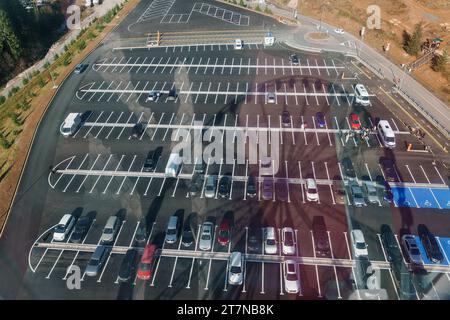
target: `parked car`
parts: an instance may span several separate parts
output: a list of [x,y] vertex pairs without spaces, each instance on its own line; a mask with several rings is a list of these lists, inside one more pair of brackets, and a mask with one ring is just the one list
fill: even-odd
[[102,245],[98,245],[91,257],[90,261],[89,261],[87,266],[85,272],[86,275],[92,277],[97,276],[97,275],[102,269],[107,258],[109,254],[109,251],[107,247]]
[[174,101],[176,100],[178,95],[177,94],[176,90],[175,89],[171,89],[168,94],[167,101]]
[[263,243],[262,235],[263,233],[261,228],[249,228],[248,231],[247,249],[247,253],[254,254],[261,254],[262,252],[262,241]]
[[414,235],[408,234],[406,234],[402,236],[402,244],[405,251],[408,256],[408,259],[411,264],[416,265],[421,265],[423,264],[423,260],[420,252]]
[[315,202],[319,201],[319,198],[317,188],[317,184],[315,180],[316,179],[308,178],[306,180],[305,190],[306,188],[306,196],[308,201],[312,201]]
[[401,262],[402,258],[401,252],[396,240],[394,234],[389,226],[385,224],[383,224],[380,229],[380,236],[386,256],[386,258],[389,262],[396,263]]
[[256,185],[256,183],[254,175],[250,174],[248,178],[246,192],[248,197],[252,198],[256,196],[257,192]]
[[356,178],[356,175],[354,167],[350,159],[351,158],[346,157],[344,159],[343,157],[342,163],[344,178],[349,179],[347,180],[352,180]]
[[217,177],[212,175],[208,175],[210,176],[207,176],[206,181],[204,194],[206,198],[214,198],[215,196],[217,180]]
[[299,60],[297,55],[295,54],[291,54],[289,57],[289,61],[293,64],[291,65],[298,66],[299,64]]
[[349,116],[349,120],[351,129],[356,130],[360,130],[361,128],[361,123],[358,115],[354,113],[351,113]]
[[291,126],[291,117],[290,113],[286,110],[284,110],[281,115],[282,124],[284,127],[288,127]]
[[223,246],[227,246],[230,241],[231,227],[231,222],[229,218],[225,217],[223,217],[221,223],[220,223],[217,237],[218,243]]
[[75,243],[81,243],[85,237],[91,225],[91,218],[87,216],[84,216],[79,218],[76,222],[73,233],[72,234],[70,240],[70,242]]
[[243,48],[243,43],[241,39],[235,39],[234,49],[237,50],[242,50]]
[[110,216],[112,217],[109,217],[106,223],[101,236],[100,241],[101,244],[112,244],[114,241],[119,230],[120,225],[120,221],[119,217],[115,216]]
[[76,220],[74,216],[70,214],[65,214],[61,219],[58,224],[54,229],[53,234],[53,240],[56,241],[64,241],[69,235],[75,224],[75,220]]
[[219,183],[218,193],[221,198],[226,198],[230,196],[231,184],[231,178],[227,175],[225,175],[220,178]]
[[336,28],[334,31],[335,33],[340,34],[341,34],[341,35],[345,33],[344,30],[345,29],[340,28]]
[[158,160],[162,152],[162,147],[159,147],[155,149],[148,152],[147,156],[144,162],[143,169],[143,171],[147,172],[154,171],[156,167]]
[[206,221],[202,224],[201,231],[199,245],[199,249],[204,251],[208,251],[212,249],[213,234],[214,230],[214,225],[211,221]]
[[288,227],[284,227],[282,230],[281,234],[282,240],[282,250],[283,254],[288,255],[294,255],[296,251],[295,248],[294,232],[292,228]]
[[241,252],[232,252],[229,258],[228,282],[231,285],[240,285],[243,283],[244,271],[244,258]]
[[381,157],[383,158],[380,158],[380,164],[384,173],[385,179],[389,182],[398,182],[398,177],[396,171],[394,162],[390,159],[386,158]]
[[263,193],[262,198],[265,200],[272,200],[273,198],[273,179],[268,177],[265,177],[263,181]]
[[296,294],[299,292],[300,288],[300,281],[298,271],[298,266],[296,262],[292,260],[286,260],[283,264],[283,270],[284,286],[287,293],[291,293]]
[[139,264],[138,266],[137,277],[138,278],[142,280],[147,280],[151,278],[152,274],[154,261],[156,256],[157,249],[156,245],[152,244],[147,244],[145,248]]
[[325,121],[325,117],[323,113],[321,112],[317,112],[316,115],[316,122],[319,128],[324,128],[326,125]]
[[147,240],[147,232],[145,222],[141,222],[137,228],[136,231],[134,238],[135,245],[141,247],[145,245]]
[[169,219],[166,230],[165,242],[169,244],[173,244],[174,243],[178,240],[178,236],[180,228],[180,220],[178,216],[174,214]]
[[129,282],[131,279],[135,271],[135,267],[136,258],[137,254],[135,249],[131,248],[132,249],[128,249],[122,261],[119,271],[117,280],[120,282]]
[[278,250],[278,245],[276,239],[276,235],[275,228],[273,227],[268,227],[264,229],[264,250],[266,254],[277,254]]
[[131,137],[135,139],[139,138],[143,133],[144,131],[144,126],[143,124],[139,122],[134,125],[132,129],[132,133]]
[[334,181],[333,182],[333,186],[332,186],[334,198],[336,203],[339,204],[345,204],[345,200],[346,196],[345,188],[343,183],[342,180],[336,180]]
[[267,95],[267,103],[268,103],[272,104],[276,102],[276,97],[275,92],[268,92]]
[[196,173],[194,173],[194,174],[191,181],[189,185],[189,195],[192,197],[194,197],[200,194],[202,186],[203,186],[203,180],[201,175]]
[[356,184],[352,184],[350,187],[353,203],[356,207],[362,207],[367,205],[364,198],[362,190],[360,186]]
[[188,247],[194,244],[195,244],[195,240],[196,230],[194,222],[192,220],[194,215],[192,212],[186,221],[183,227],[182,237],[181,238],[181,242],[184,247]]
[[323,216],[314,216],[312,223],[312,228],[314,240],[314,245],[315,251],[317,256],[322,257],[331,257],[331,252],[329,240],[327,230]]
[[153,90],[149,92],[147,97],[146,101],[157,101],[160,96],[161,96],[161,93],[162,92]]
[[430,260],[434,263],[441,263],[443,260],[443,255],[439,245],[435,237],[429,230],[425,224],[419,224],[417,228],[420,239],[425,250],[425,252],[429,260]]
[[379,203],[380,201],[376,184],[370,181],[365,181],[363,185],[365,193],[366,193],[369,203]]
[[287,179],[283,178],[278,178],[275,183],[275,188],[278,200],[285,202],[289,200],[288,183]]
[[367,258],[368,256],[367,244],[366,244],[364,236],[361,230],[359,229],[355,229],[351,231],[351,238],[355,256],[357,258]]

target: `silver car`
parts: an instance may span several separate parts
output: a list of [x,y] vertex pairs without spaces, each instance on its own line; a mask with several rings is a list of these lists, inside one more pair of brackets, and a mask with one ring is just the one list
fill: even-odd
[[102,269],[107,258],[109,254],[109,252],[106,246],[100,245],[99,245],[94,252],[86,268],[85,272],[87,276],[93,277],[97,275]]
[[213,236],[213,232],[214,224],[211,222],[207,221],[202,224],[202,225],[199,244],[199,249],[205,251],[211,250],[212,248]]
[[229,258],[228,282],[231,285],[240,285],[243,283],[244,267],[244,260],[243,256],[241,252],[232,252]]
[[368,201],[371,203],[379,203],[378,191],[376,187],[373,182],[369,181],[366,181],[364,184],[364,189],[366,193]]
[[406,234],[402,236],[402,243],[405,250],[408,255],[409,259],[409,261],[413,264],[419,265],[423,264],[423,261],[414,235],[408,234]]
[[268,92],[267,95],[267,103],[271,103],[272,104],[276,102],[276,96],[274,92]]
[[206,182],[204,194],[206,198],[214,198],[215,196],[216,190],[217,180],[216,176],[209,176],[206,178]]
[[352,199],[353,197],[353,202],[356,207],[362,207],[367,205],[364,199],[363,193],[361,187],[358,185],[352,185],[350,189],[351,189]]

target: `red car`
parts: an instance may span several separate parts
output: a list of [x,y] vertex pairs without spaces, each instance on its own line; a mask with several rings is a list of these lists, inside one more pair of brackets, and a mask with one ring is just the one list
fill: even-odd
[[151,278],[153,266],[154,257],[157,249],[156,245],[152,244],[148,244],[145,248],[139,264],[137,275],[138,278],[143,280],[147,280]]
[[351,125],[351,129],[358,130],[362,129],[361,128],[361,124],[360,121],[359,116],[353,113],[351,113],[349,117],[350,125]]
[[223,246],[225,246],[229,243],[230,239],[231,228],[231,224],[230,220],[226,217],[224,217],[221,222],[218,233],[218,243]]

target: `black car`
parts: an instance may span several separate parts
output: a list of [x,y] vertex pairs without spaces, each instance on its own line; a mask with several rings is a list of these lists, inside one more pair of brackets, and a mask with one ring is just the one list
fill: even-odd
[[81,243],[86,235],[90,227],[91,223],[91,219],[87,216],[83,216],[78,219],[75,225],[74,230],[71,236],[70,241],[74,243]]
[[386,180],[390,182],[398,182],[398,179],[397,174],[395,168],[395,164],[392,160],[385,158],[381,158],[380,160],[380,164],[383,170],[384,174]]
[[261,254],[262,252],[262,229],[260,228],[249,228],[248,230],[247,251],[248,253],[253,254]]
[[229,197],[231,188],[231,179],[229,176],[225,175],[226,176],[221,177],[219,181],[219,186],[218,193],[220,197],[224,198]]
[[131,279],[135,271],[136,255],[137,257],[136,250],[134,249],[128,249],[122,261],[119,271],[117,280],[120,282],[129,282]]
[[156,166],[161,153],[162,153],[162,147],[159,147],[154,150],[149,151],[143,165],[143,171],[148,172],[152,171],[154,170]]
[[168,94],[167,100],[170,101],[175,101],[177,97],[177,94],[175,89],[171,89]]
[[257,193],[255,177],[252,175],[251,174],[248,178],[247,184],[247,188],[246,192],[247,196],[251,198],[255,197]]
[[191,197],[195,197],[196,196],[201,192],[203,184],[203,180],[201,175],[196,173],[193,176],[189,186],[189,194]]
[[191,213],[188,218],[184,224],[182,234],[181,242],[183,246],[188,247],[194,244],[195,242],[195,230],[193,218],[196,215],[193,213]]
[[380,237],[385,251],[386,257],[389,262],[394,263],[401,262],[402,258],[401,252],[396,240],[394,234],[389,226],[385,224],[383,224],[380,229]]
[[76,74],[79,74],[83,72],[85,70],[86,66],[87,65],[81,64],[77,64],[74,70],[75,75]]
[[312,228],[314,240],[314,244],[316,255],[320,257],[331,257],[331,253],[329,240],[326,225],[323,216],[314,216],[312,223]]
[[145,221],[144,223],[140,223],[136,231],[134,239],[136,246],[141,246],[139,247],[145,246],[147,239],[147,232],[145,224]]
[[355,170],[351,161],[350,158],[347,157],[342,160],[343,170],[344,177],[348,179],[355,179],[356,177],[356,175]]
[[443,255],[440,248],[438,243],[435,237],[424,224],[419,224],[417,228],[419,236],[428,258],[430,260],[434,263],[441,263],[443,260]]
[[299,64],[299,60],[296,54],[291,54],[289,57],[290,62],[291,60],[292,65],[298,66]]
[[282,122],[283,126],[287,127],[291,125],[291,118],[290,113],[286,110],[285,109],[282,113],[281,118],[282,118]]
[[276,180],[275,185],[275,190],[277,197],[277,199],[284,202],[289,200],[288,183],[287,179],[284,178],[280,178]]
[[383,176],[379,175],[376,178],[377,183],[380,185],[380,189],[382,193],[383,200],[389,203],[392,203],[393,199],[393,195],[389,183],[385,180]]
[[133,126],[132,131],[132,138],[138,138],[143,134],[144,130],[144,125],[141,123],[137,123]]

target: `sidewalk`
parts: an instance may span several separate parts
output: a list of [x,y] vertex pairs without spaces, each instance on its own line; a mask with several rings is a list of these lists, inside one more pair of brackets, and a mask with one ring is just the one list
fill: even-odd
[[[290,45],[304,50],[319,51],[335,51],[354,57],[358,59],[376,74],[392,83],[400,95],[412,105],[426,118],[432,123],[443,133],[445,137],[450,138],[450,108],[411,76],[385,57],[356,37],[347,33],[340,35],[334,33],[335,27],[323,22],[298,14],[296,19],[302,23],[293,33],[283,33],[281,39]],[[307,37],[308,33],[319,31],[319,28],[323,32],[327,32],[330,38],[326,40],[316,41],[312,40]],[[287,17],[293,17],[294,11],[280,8],[271,4],[269,7],[275,14]]]

